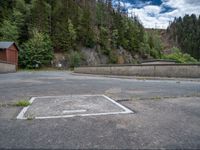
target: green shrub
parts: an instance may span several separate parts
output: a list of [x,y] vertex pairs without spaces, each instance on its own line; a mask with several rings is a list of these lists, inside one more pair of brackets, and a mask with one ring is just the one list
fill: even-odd
[[118,62],[118,58],[117,54],[111,51],[110,50],[109,57],[109,63],[114,64],[116,64]]
[[179,49],[175,47],[175,48],[172,49],[173,53],[172,54],[164,55],[163,58],[165,59],[169,59],[174,60],[180,63],[197,63],[198,61],[194,58],[188,54],[185,54],[181,53]]
[[75,51],[74,51],[70,52],[70,54],[68,56],[68,60],[70,68],[79,67],[80,66],[83,59],[84,59],[83,54],[80,54],[82,53]]
[[45,34],[41,33],[39,33],[36,29],[33,33],[33,36],[27,43],[23,44],[22,48],[19,53],[19,63],[22,68],[32,69],[35,68],[39,68],[43,65],[47,65],[50,64],[50,63],[53,58],[53,49],[51,41],[49,36]]
[[150,55],[154,58],[160,58],[160,54],[158,50],[157,52],[157,50],[153,48],[154,49],[150,49]]

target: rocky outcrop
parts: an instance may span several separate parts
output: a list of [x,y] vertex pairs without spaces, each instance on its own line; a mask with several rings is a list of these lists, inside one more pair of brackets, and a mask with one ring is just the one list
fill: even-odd
[[119,64],[129,64],[134,62],[134,58],[132,57],[131,53],[127,51],[121,47],[118,49],[117,49],[118,63]]
[[[103,54],[99,46],[94,47],[96,48],[86,48],[84,47],[80,48],[80,55],[84,57],[84,60],[81,65],[88,66],[93,66],[101,64],[109,64],[110,62],[110,57],[107,55]],[[133,58],[132,54],[128,51],[127,51],[121,47],[115,50],[114,49],[113,57],[116,57],[117,61],[116,63],[121,64],[128,64],[135,63],[138,58],[134,56]],[[68,61],[65,55],[68,55],[64,53],[55,53],[54,58],[53,62],[52,60],[52,64],[54,67],[61,68],[68,68]]]

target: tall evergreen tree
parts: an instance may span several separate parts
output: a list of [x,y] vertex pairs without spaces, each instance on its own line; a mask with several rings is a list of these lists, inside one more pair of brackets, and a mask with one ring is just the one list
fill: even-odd
[[51,19],[50,21],[51,13],[51,5],[45,0],[33,0],[32,3],[31,12],[30,16],[31,14],[31,20],[29,26],[30,26],[30,30],[34,29],[35,27],[40,32],[46,33],[50,33],[50,23]]
[[0,40],[5,41],[12,41],[17,42],[19,37],[19,34],[18,29],[15,23],[13,23],[9,20],[4,20],[0,27]]
[[174,40],[179,46],[181,48],[182,52],[190,54],[192,56],[197,59],[200,59],[200,43],[196,41],[200,41],[199,28],[199,18],[194,14],[190,15],[185,15],[183,18],[179,17],[179,18],[174,20],[174,22],[170,25],[168,29],[168,33],[171,35]]

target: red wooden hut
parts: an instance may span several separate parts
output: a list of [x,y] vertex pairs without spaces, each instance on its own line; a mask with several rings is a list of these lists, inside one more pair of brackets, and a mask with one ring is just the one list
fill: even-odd
[[18,54],[19,50],[15,43],[13,42],[0,42],[0,61],[7,62],[5,63],[15,64],[17,67],[18,63]]

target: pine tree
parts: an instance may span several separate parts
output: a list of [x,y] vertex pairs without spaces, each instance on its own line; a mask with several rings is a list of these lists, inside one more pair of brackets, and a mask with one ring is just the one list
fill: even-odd
[[182,18],[180,17],[177,19],[175,19],[168,29],[168,33],[172,36],[174,40],[180,48],[181,48],[182,52],[187,53],[194,57],[194,58],[199,59],[200,57],[200,45],[198,41],[200,41],[199,26],[199,18],[194,14],[190,15],[186,15]]
[[13,23],[9,20],[4,20],[0,27],[0,40],[11,41],[17,42],[19,37],[19,34],[18,29],[15,23]]
[[78,33],[79,38],[82,42],[84,46],[92,48],[93,46],[94,48],[95,42],[95,37],[93,29],[94,29],[92,25],[91,24],[91,15],[89,10],[87,9],[83,9],[83,14],[81,20],[81,21],[78,28],[79,34]]
[[31,21],[29,25],[30,31],[35,28],[40,32],[46,33],[50,33],[50,19],[49,21],[51,14],[51,8],[50,4],[49,4],[44,0],[33,0],[32,2],[31,15],[30,13],[31,17]]

